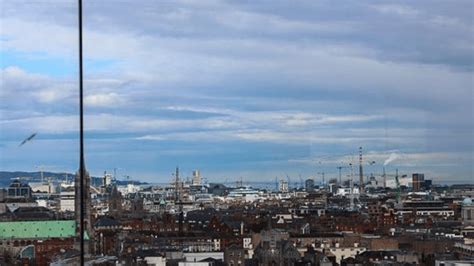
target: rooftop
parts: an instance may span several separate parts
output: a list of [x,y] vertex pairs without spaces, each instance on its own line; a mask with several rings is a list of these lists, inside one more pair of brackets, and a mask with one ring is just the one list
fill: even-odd
[[55,238],[63,238],[74,237],[76,234],[76,224],[74,220],[53,220],[51,221],[26,221],[0,222],[0,239],[32,239]]

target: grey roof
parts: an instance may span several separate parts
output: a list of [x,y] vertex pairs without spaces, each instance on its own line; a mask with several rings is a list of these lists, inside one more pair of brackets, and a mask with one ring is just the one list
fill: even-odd
[[98,219],[94,225],[94,227],[108,227],[119,226],[120,224],[119,222],[114,219],[113,219],[109,217],[102,217]]

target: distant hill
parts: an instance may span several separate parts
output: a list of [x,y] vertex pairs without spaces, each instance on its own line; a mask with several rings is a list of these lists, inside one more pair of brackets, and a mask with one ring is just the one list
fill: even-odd
[[[8,171],[0,171],[0,187],[5,187],[10,184],[12,179],[20,177],[29,182],[41,182],[41,172],[30,172],[16,171],[12,172]],[[43,172],[44,179],[50,178],[54,181],[55,180],[65,180],[67,176],[67,180],[73,180],[76,174],[70,173],[63,173],[47,172]],[[126,181],[118,180],[115,182],[119,185],[125,185],[129,183],[137,185],[146,184],[146,182],[134,181],[135,180]],[[91,177],[91,182],[93,186],[99,186],[102,182],[102,177]]]

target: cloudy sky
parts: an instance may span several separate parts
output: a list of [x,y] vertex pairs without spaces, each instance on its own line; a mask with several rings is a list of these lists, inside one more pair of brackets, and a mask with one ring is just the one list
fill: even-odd
[[[473,91],[474,51],[473,2],[469,0],[449,1],[340,1],[284,1],[150,0],[90,1],[84,0],[84,17],[86,163],[88,170],[95,175],[118,168],[117,175],[154,182],[167,182],[178,164],[186,177],[198,168],[209,181],[260,181],[288,175],[296,181],[311,176],[337,177],[337,167],[357,162],[358,147],[362,145],[366,161],[377,161],[373,166],[366,165],[366,173],[380,173],[384,162],[390,157],[394,159],[386,168],[391,173],[397,168],[403,173],[423,172],[437,182],[472,182],[474,169],[474,130]],[[75,171],[78,166],[78,126],[77,11],[75,1],[38,0],[22,1],[0,0],[0,169],[5,170],[26,170]],[[20,148],[19,143],[34,131],[38,137]]]

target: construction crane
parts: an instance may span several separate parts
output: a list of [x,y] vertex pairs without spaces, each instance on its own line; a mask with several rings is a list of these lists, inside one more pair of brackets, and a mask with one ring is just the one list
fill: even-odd
[[396,194],[397,203],[399,204],[400,202],[400,184],[398,176],[398,169],[396,169],[396,173],[395,178],[397,191]]
[[238,179],[236,182],[236,186],[237,188],[241,188],[244,187],[243,179],[241,176],[239,181]]
[[112,183],[116,183],[118,181],[117,176],[117,170],[121,170],[123,173],[125,169],[126,170],[125,168],[114,168],[113,171],[114,172],[112,181],[114,182]]
[[383,168],[383,185],[385,189],[387,187],[386,178],[387,175],[386,174],[385,165]]
[[129,185],[131,184],[130,177],[129,175],[123,175],[121,178],[122,182],[127,183],[125,184]]
[[322,177],[322,182],[321,182],[323,187],[325,187],[325,172],[318,172],[317,174],[321,175]]
[[383,172],[381,173],[371,173],[371,175],[377,176],[381,176],[383,179],[383,187],[386,188],[387,186],[387,177],[391,177],[395,178],[398,174],[398,168],[397,170],[397,174],[387,174],[385,170],[385,168],[383,168]]
[[[367,164],[369,166],[374,166],[372,165],[376,164],[376,162],[372,160],[373,161],[368,161]],[[367,174],[366,179],[366,183],[369,183],[369,177]]]
[[[396,197],[397,203],[400,203],[401,193],[400,183],[399,176],[399,172],[397,168],[395,174],[387,174],[384,166],[383,171],[383,173],[381,174],[375,174],[383,177],[384,181],[383,187],[386,188],[387,186],[387,182],[386,184],[387,178],[387,176],[392,177],[394,177],[396,185]],[[374,175],[373,172],[372,174]]]
[[290,189],[291,180],[288,174],[286,173],[287,180],[288,186],[288,192]]
[[38,165],[34,167],[36,168],[40,171],[41,183],[44,183],[44,170],[45,166],[43,165]]
[[348,168],[348,166],[338,166],[337,168],[339,171],[339,183],[342,184],[342,169]]

